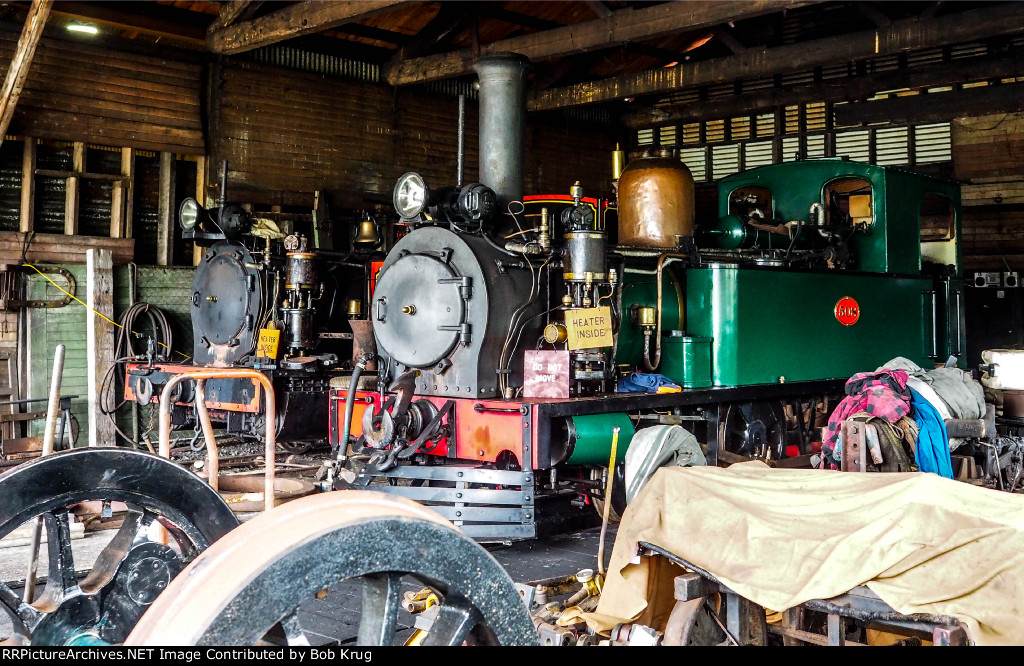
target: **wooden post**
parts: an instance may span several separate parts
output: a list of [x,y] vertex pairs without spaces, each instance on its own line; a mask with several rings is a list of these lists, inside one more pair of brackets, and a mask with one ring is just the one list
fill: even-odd
[[12,119],[15,108],[29,71],[39,39],[42,34],[54,0],[33,0],[23,29],[0,92],[0,143],[6,133]]
[[101,411],[101,385],[104,375],[114,361],[114,325],[105,318],[113,319],[113,275],[111,250],[91,249],[86,251],[87,274],[87,305],[91,310],[87,315],[87,357],[89,424],[89,447],[116,445],[114,426],[110,418]]
[[65,221],[64,234],[69,235],[78,235],[78,213],[80,176],[85,170],[85,143],[75,141],[73,151],[73,166],[72,171],[77,175],[69,176],[66,180]]
[[20,219],[19,231],[23,233],[31,233],[34,229],[34,182],[36,162],[36,139],[32,137],[23,137],[24,144],[23,149],[23,158],[21,192]]
[[132,234],[132,207],[135,152],[133,148],[123,147],[121,151],[121,164],[120,171],[122,179],[114,182],[112,186],[110,236],[114,238],[130,238]]
[[175,190],[176,172],[175,154],[167,151],[160,153],[158,220],[157,239],[157,254],[156,261],[158,265],[165,266],[173,265],[174,236],[176,228],[175,219],[176,210],[174,206],[176,198]]
[[[208,161],[206,156],[201,156],[197,159],[196,188],[195,198],[201,205],[206,206],[206,173]],[[198,266],[205,253],[203,249],[197,245],[193,245],[193,251],[192,262],[194,266]]]

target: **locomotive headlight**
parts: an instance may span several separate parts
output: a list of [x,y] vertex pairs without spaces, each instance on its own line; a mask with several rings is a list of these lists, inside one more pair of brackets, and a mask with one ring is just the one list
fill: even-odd
[[425,209],[428,191],[423,177],[416,173],[410,172],[401,176],[396,183],[393,193],[393,202],[396,210],[402,218],[412,218],[417,216]]
[[179,223],[182,228],[187,231],[191,230],[196,227],[199,219],[200,206],[196,200],[192,198],[187,198],[182,203],[179,210]]

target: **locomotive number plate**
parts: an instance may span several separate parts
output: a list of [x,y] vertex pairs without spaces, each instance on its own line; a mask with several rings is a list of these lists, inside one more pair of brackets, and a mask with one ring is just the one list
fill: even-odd
[[567,335],[567,348],[573,350],[609,347],[613,345],[612,324],[611,312],[609,306],[594,308],[588,308],[566,311],[565,320]]
[[834,310],[834,315],[838,322],[846,326],[852,326],[859,320],[860,314],[860,307],[857,301],[851,297],[845,296],[836,303]]

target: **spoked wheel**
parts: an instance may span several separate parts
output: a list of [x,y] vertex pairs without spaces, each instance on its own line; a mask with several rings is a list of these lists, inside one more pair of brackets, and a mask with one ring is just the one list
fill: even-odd
[[725,633],[718,625],[713,616],[709,605],[713,600],[705,596],[687,601],[677,601],[670,615],[665,628],[663,644],[667,646],[713,646],[722,643],[726,638]]
[[355,642],[360,645],[397,645],[402,579],[408,577],[436,592],[442,603],[423,645],[499,644],[504,645],[536,645],[539,641],[530,617],[510,578],[492,556],[433,511],[407,499],[371,491],[340,491],[298,499],[247,522],[197,558],[157,601],[128,638],[127,645],[252,645],[266,640],[269,631],[280,623],[288,644],[306,644],[296,610],[319,591],[345,580],[361,583],[362,611]]
[[720,423],[720,444],[726,451],[749,458],[779,460],[784,456],[785,442],[785,412],[780,402],[750,402],[750,403],[729,404]]
[[[615,476],[612,488],[612,500],[609,513],[609,522],[613,524],[619,523],[626,508],[625,475],[625,463],[619,463],[615,468]],[[601,488],[600,497],[592,493],[588,495],[599,519],[603,519],[605,502],[603,495],[605,488]],[[592,468],[591,475],[591,480],[602,480],[606,468]]]
[[[0,611],[9,615],[14,634],[0,638],[5,645],[51,645],[121,643],[147,608],[177,574],[204,549],[238,525],[236,517],[217,493],[195,476],[163,458],[134,450],[91,448],[63,452],[20,466],[0,477],[0,539],[34,517],[43,517],[47,542],[46,585],[40,597],[30,604],[25,603],[5,584],[0,582]],[[118,532],[97,558],[89,574],[79,583],[70,538],[68,510],[74,505],[89,500],[125,501],[130,511]],[[150,540],[147,535],[154,522],[158,522],[171,534],[170,546]]]

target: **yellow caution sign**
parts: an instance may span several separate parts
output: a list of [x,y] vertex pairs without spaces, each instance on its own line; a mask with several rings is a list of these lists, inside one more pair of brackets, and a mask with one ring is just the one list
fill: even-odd
[[281,331],[270,329],[260,329],[257,344],[256,355],[260,357],[276,359],[277,357]]
[[612,320],[610,307],[605,307],[579,309],[566,311],[565,320],[567,335],[567,346],[569,350],[589,349],[613,346]]

